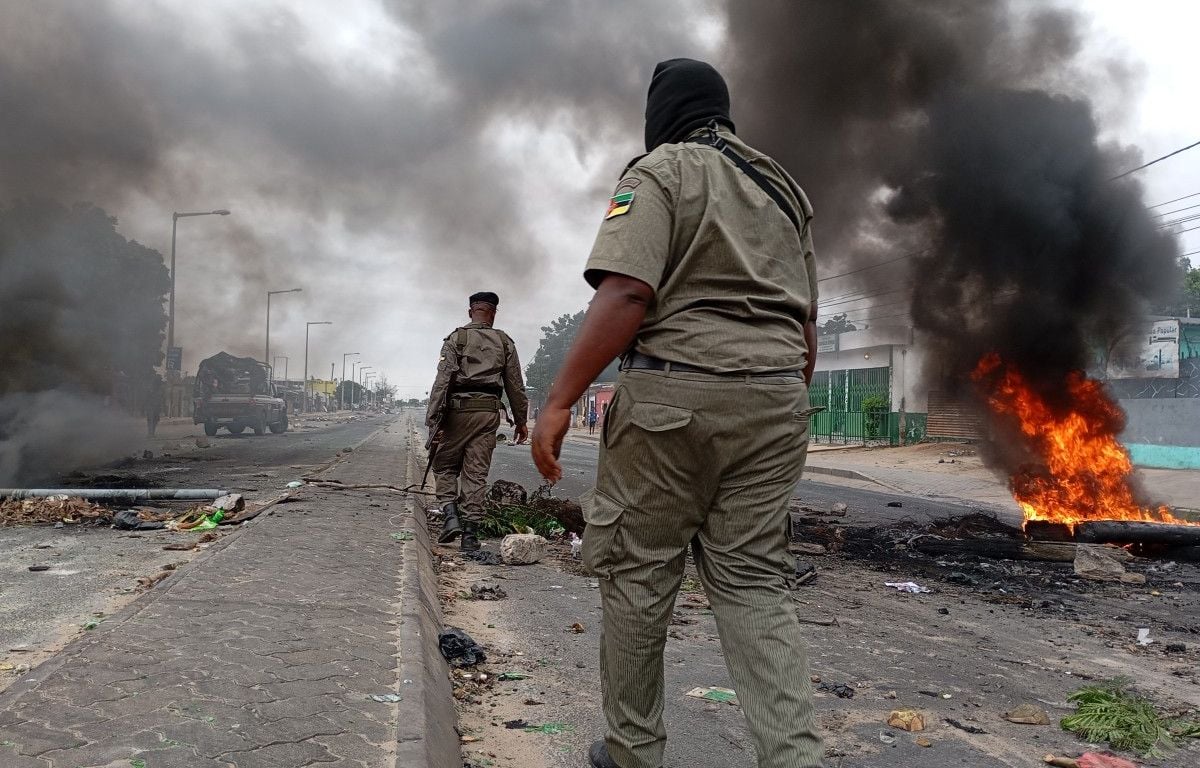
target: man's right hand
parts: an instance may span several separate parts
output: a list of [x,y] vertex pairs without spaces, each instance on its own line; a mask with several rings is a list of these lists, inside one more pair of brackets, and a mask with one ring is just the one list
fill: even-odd
[[532,442],[532,452],[535,463],[542,476],[552,485],[562,478],[562,467],[558,460],[563,439],[569,428],[571,415],[569,408],[545,408],[541,412],[535,427]]

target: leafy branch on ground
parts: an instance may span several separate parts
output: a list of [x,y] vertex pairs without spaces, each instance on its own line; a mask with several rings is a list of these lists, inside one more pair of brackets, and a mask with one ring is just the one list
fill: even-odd
[[1146,757],[1160,757],[1169,749],[1177,747],[1183,738],[1200,738],[1200,720],[1180,717],[1170,717],[1159,712],[1151,701],[1129,690],[1131,681],[1126,678],[1118,678],[1082,688],[1069,695],[1068,700],[1076,705],[1076,712],[1062,719],[1061,727],[1088,742],[1105,743],[1116,749],[1139,753]]
[[500,538],[510,534],[531,532],[544,536],[552,536],[561,535],[564,531],[563,527],[553,516],[526,506],[508,505],[499,507],[485,509],[484,517],[478,528],[478,535],[488,538]]

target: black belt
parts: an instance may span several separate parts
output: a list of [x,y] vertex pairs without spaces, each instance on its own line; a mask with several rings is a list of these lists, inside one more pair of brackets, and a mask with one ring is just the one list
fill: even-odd
[[460,394],[481,395],[487,395],[499,398],[503,393],[503,388],[498,385],[494,386],[484,385],[452,385],[449,390],[449,394],[454,395]]
[[667,361],[635,351],[629,353],[623,358],[620,370],[645,370],[664,371],[693,373],[740,378],[748,376],[755,378],[764,377],[803,377],[803,372],[799,370],[751,373],[735,373],[717,372],[691,365]]

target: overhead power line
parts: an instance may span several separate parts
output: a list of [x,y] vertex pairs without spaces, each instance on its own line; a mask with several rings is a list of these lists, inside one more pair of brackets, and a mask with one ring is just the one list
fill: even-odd
[[1180,224],[1200,219],[1200,213],[1191,215],[1159,224],[1157,228],[1166,228]]
[[1194,143],[1176,150],[1137,167],[1129,170],[1110,178],[1109,181],[1114,181],[1149,167],[1162,161],[1198,146],[1200,146],[1200,140]]
[[1171,211],[1159,214],[1155,214],[1154,217],[1162,217],[1171,215],[1193,209],[1200,208],[1200,204],[1193,205]]
[[823,282],[873,269],[897,262],[926,252],[930,249],[924,249],[912,252],[881,262],[819,279],[818,283]]
[[1161,207],[1177,202],[1195,197],[1200,196],[1200,192],[1196,192],[1182,197],[1152,205],[1147,207],[1150,209]]

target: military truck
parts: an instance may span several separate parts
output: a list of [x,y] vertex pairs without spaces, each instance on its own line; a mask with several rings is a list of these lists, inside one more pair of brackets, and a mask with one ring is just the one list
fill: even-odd
[[195,381],[193,419],[194,424],[203,424],[206,436],[215,436],[222,426],[235,436],[250,427],[256,435],[263,435],[268,428],[274,433],[285,433],[289,427],[285,401],[278,397],[266,365],[251,358],[240,358],[221,352],[200,363]]

